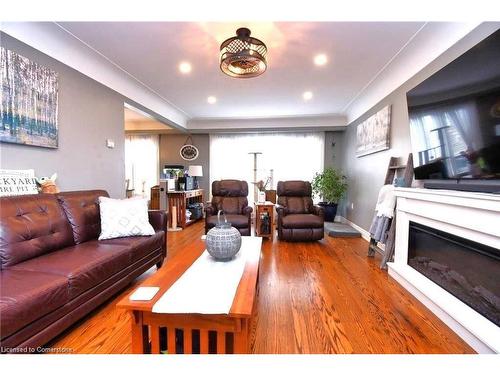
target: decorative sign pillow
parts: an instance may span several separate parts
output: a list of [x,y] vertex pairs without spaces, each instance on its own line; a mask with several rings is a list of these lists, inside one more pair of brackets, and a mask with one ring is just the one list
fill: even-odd
[[34,171],[33,169],[25,170],[14,170],[0,169],[0,196],[26,195],[27,194],[38,194],[38,190]]
[[146,236],[153,235],[155,232],[148,219],[148,204],[146,199],[113,199],[105,197],[99,197],[99,201],[101,221],[101,233],[98,239],[102,240],[121,237],[138,236]]

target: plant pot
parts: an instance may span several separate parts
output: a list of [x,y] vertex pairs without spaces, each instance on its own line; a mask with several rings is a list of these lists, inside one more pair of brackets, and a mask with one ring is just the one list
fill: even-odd
[[324,210],[324,218],[325,222],[334,222],[335,217],[337,212],[337,207],[339,206],[335,203],[321,202],[319,204]]

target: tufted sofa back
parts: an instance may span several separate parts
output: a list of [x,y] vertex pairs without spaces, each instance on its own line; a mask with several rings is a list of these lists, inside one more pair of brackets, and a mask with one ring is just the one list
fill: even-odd
[[100,221],[99,196],[109,197],[108,193],[103,190],[89,190],[87,191],[79,191],[65,192],[57,194],[57,198],[66,214],[68,220],[71,226],[75,243],[79,244],[90,240],[97,239],[101,231]]
[[98,238],[101,230],[100,225],[100,212],[98,204],[98,196],[109,197],[108,193],[103,190],[90,190],[59,193],[60,194],[41,194],[5,197],[0,197],[0,265],[2,269],[32,258],[69,246]]
[[243,209],[248,206],[248,185],[246,181],[234,180],[221,180],[212,182],[212,205],[216,211],[222,210],[227,214],[236,214],[238,215],[243,214]]
[[279,181],[277,186],[278,204],[284,207],[286,214],[303,214],[312,213],[313,209],[312,192],[311,184],[307,181]]
[[72,231],[63,209],[59,204],[55,195],[49,194],[28,195],[0,198],[0,265],[2,269],[24,261],[74,244]]

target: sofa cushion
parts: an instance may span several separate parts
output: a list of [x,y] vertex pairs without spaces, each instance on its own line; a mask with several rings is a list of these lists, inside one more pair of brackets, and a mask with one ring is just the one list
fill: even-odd
[[[233,227],[238,228],[244,228],[248,227],[248,216],[242,215],[226,215],[227,220]],[[209,227],[214,227],[217,223],[217,215],[215,215],[208,217],[206,221]],[[221,220],[223,220],[223,216],[221,214]]]
[[101,223],[98,199],[100,196],[109,197],[108,193],[103,190],[91,190],[87,191],[81,191],[65,192],[57,194],[58,199],[65,212],[71,226],[75,243],[79,244],[90,240],[97,239],[101,231]]
[[245,181],[235,180],[227,179],[229,180],[212,181],[212,196],[238,197],[248,197],[248,183]]
[[66,303],[70,300],[68,290],[68,279],[64,276],[47,273],[5,269],[0,272],[0,330],[2,338],[6,337],[39,318],[53,311]]
[[61,276],[68,278],[69,288],[69,295],[71,299],[77,296],[100,283],[119,271],[131,264],[132,250],[128,247],[123,245],[113,244],[104,244],[96,240],[93,240],[41,256],[16,265],[13,269],[48,273]]
[[294,180],[289,181],[279,181],[277,185],[277,196],[284,196],[307,197],[311,197],[312,193],[312,188],[310,182],[306,181]]
[[0,198],[0,264],[2,269],[30,259],[74,244],[71,228],[63,211],[54,195],[50,194],[38,194]]
[[248,206],[248,201],[246,197],[226,197],[214,196],[212,200],[212,205],[215,209],[215,213],[221,210],[226,214],[236,215],[240,215],[243,213],[243,209]]
[[312,212],[313,208],[313,200],[309,197],[289,197],[283,196],[285,197],[279,197],[279,204],[284,206],[286,214],[307,214]]
[[104,244],[114,244],[128,247],[131,251],[131,257],[132,263],[140,259],[157,250],[162,248],[164,239],[164,232],[160,231],[151,236],[147,236],[125,237],[99,241],[99,243]]
[[325,225],[323,219],[319,216],[311,214],[292,214],[282,217],[282,226],[289,229],[308,228],[321,228]]

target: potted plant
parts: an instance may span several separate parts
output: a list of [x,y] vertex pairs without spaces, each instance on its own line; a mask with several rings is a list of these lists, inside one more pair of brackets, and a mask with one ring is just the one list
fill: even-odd
[[329,222],[333,222],[336,215],[338,203],[345,193],[347,189],[346,177],[334,168],[328,167],[321,173],[316,173],[311,183],[313,193],[318,196],[322,197],[323,201],[318,204],[324,208],[325,212],[325,221]]

